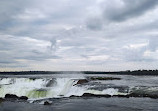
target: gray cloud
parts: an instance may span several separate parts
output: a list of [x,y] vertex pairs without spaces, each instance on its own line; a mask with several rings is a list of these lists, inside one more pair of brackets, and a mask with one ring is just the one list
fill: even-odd
[[92,18],[88,19],[86,24],[87,28],[91,29],[92,30],[101,30],[103,28],[103,24],[102,20],[101,20],[98,18]]
[[156,37],[151,37],[149,40],[149,47],[148,45],[149,50],[154,51],[156,51],[158,48],[158,36]]
[[[45,1],[41,0],[30,0],[26,1],[20,0],[11,1],[7,0],[5,1],[0,1],[0,8],[1,6],[0,15],[0,66],[7,68],[19,68],[24,67],[24,69],[28,69],[36,70],[34,69],[55,70],[77,70],[110,70],[133,69],[133,63],[136,68],[145,67],[155,68],[154,65],[157,64],[158,57],[157,35],[158,37],[157,28],[157,22],[158,18],[157,13],[157,0],[143,0],[139,1],[125,0],[87,0],[83,1],[73,0],[49,0]],[[151,64],[150,66],[146,64]]]
[[17,37],[5,35],[1,35],[0,41],[1,45],[0,56],[0,63],[3,64],[8,64],[12,63],[17,64],[15,63],[20,63],[21,59],[23,61],[31,60],[38,61],[43,61],[49,59],[59,59],[60,57],[56,55],[54,54],[56,53],[51,53],[52,49],[53,48],[49,48],[52,47],[51,42],[47,41],[40,40],[34,39],[27,37]]
[[113,0],[111,1],[105,2],[106,8],[105,6],[104,13],[104,17],[111,21],[122,21],[133,18],[139,16],[140,16],[150,10],[154,8],[158,5],[158,1],[156,0],[149,0],[151,1],[147,0],[136,1],[130,0],[121,0],[123,1],[119,2],[119,4],[117,0]]
[[15,25],[17,21],[16,21],[14,17],[19,14],[24,12],[25,11],[25,7],[31,5],[30,2],[30,0],[25,1],[21,0],[9,1],[11,0],[6,0],[4,1],[0,1],[0,8],[1,6],[0,14],[1,18],[0,19],[0,26],[1,24],[0,29],[3,30],[4,30],[5,27],[9,27]]

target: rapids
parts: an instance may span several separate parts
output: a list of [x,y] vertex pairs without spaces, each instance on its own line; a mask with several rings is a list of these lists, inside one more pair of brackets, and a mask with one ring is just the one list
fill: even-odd
[[[13,94],[19,96],[26,96],[31,100],[37,100],[51,98],[60,98],[74,96],[81,96],[86,93],[88,93],[98,95],[112,95],[110,96],[117,95],[127,95],[133,93],[142,95],[142,94],[158,96],[158,88],[157,83],[154,78],[156,77],[152,77],[149,82],[148,80],[148,85],[144,86],[140,85],[140,83],[143,84],[147,84],[146,80],[147,81],[146,77],[136,77],[120,76],[121,80],[103,81],[96,81],[90,80],[85,76],[71,76],[61,75],[57,77],[50,75],[52,76],[46,77],[21,77],[1,77],[0,80],[0,97],[4,98],[6,94]],[[80,84],[75,84],[82,79],[86,79],[90,82],[86,83]],[[89,75],[89,77],[93,77],[95,75]],[[99,75],[102,76],[106,76],[104,75]]]

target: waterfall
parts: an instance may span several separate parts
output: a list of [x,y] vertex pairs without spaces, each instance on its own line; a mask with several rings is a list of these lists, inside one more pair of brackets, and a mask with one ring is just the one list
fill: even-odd
[[[18,96],[26,96],[33,99],[40,98],[50,98],[57,97],[66,96],[71,93],[70,90],[71,92],[73,88],[77,87],[81,89],[82,89],[82,87],[74,86],[73,85],[77,83],[78,80],[70,78],[57,78],[53,79],[55,81],[53,82],[52,83],[52,79],[45,78],[38,79],[22,78],[2,78],[0,81],[0,97],[4,97],[7,94],[14,94]],[[51,86],[50,84],[51,82]]]
[[115,88],[110,88],[102,87],[100,91],[100,88],[97,88],[100,85],[91,85],[89,82],[88,84],[76,85],[76,84],[81,78],[76,79],[78,78],[63,77],[63,78],[23,78],[1,78],[0,81],[0,97],[5,97],[6,94],[14,94],[18,96],[26,96],[31,100],[41,99],[48,98],[54,98],[69,97],[72,95],[78,96],[82,96],[84,93],[88,93],[102,95],[106,94],[111,95],[127,94],[128,93],[120,92],[119,93],[119,89]]

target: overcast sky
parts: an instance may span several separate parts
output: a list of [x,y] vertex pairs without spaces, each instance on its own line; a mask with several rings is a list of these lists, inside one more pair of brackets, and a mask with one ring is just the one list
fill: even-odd
[[68,70],[66,71],[75,70],[90,70],[97,71],[95,70],[106,71],[131,70],[142,69],[158,69],[158,0],[0,0],[0,70],[4,71],[19,70],[44,70],[59,71]]

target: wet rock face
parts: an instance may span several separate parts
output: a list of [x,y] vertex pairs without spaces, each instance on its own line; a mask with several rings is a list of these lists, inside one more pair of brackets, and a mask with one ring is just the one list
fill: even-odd
[[142,94],[139,94],[133,93],[126,95],[112,95],[114,96],[108,95],[99,95],[87,93],[85,93],[80,97],[107,97],[105,98],[112,97],[121,97],[125,98],[136,97],[142,97],[140,98],[145,97],[146,97],[154,99],[158,99],[158,95]]
[[92,97],[96,96],[96,95],[88,93],[85,93],[81,96],[84,97]]
[[6,94],[5,97],[5,99],[19,99],[19,97],[15,95],[11,94]]
[[51,103],[47,101],[46,102],[45,100],[44,105],[51,105],[53,103]]
[[0,98],[0,103],[3,103],[1,102],[6,101],[2,98]]
[[89,79],[94,80],[121,80],[121,78],[109,77],[92,77]]
[[58,83],[55,81],[56,80],[52,78],[46,85],[46,87],[51,87],[56,85]]
[[19,97],[20,100],[28,100],[28,97],[24,96]]
[[78,80],[78,81],[75,85],[86,83],[89,81],[86,79],[80,79],[82,80]]
[[5,99],[9,99],[20,100],[27,100],[29,98],[25,96],[18,97],[17,95],[11,94],[6,94],[5,97]]
[[107,97],[108,98],[112,96],[110,95],[98,95],[89,93],[85,93],[81,96],[84,97]]
[[128,95],[131,97],[147,97],[151,98],[156,99],[158,98],[158,95],[146,94],[140,94],[136,93],[132,93]]
[[34,80],[38,79],[36,78],[32,78],[34,77],[28,79],[35,81]]

